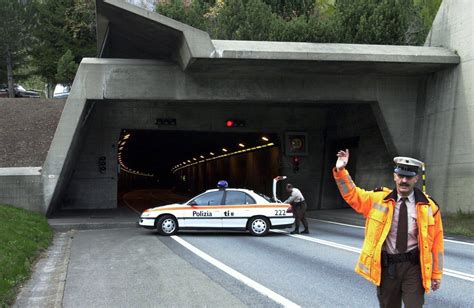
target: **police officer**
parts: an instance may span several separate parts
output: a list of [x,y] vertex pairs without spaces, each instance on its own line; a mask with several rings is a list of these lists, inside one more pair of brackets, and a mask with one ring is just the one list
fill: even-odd
[[366,217],[366,234],[362,250],[355,271],[365,278],[377,285],[377,296],[381,307],[401,307],[402,300],[406,307],[422,307],[424,300],[424,292],[429,293],[430,287],[434,291],[440,287],[444,254],[442,221],[438,206],[435,201],[414,186],[418,180],[418,172],[423,163],[418,160],[407,157],[395,157],[394,180],[396,188],[392,189],[382,188],[371,191],[366,191],[356,186],[345,168],[349,160],[349,149],[338,151],[336,166],[332,171],[341,194],[347,203],[358,212]]
[[307,205],[303,196],[300,190],[294,187],[292,184],[288,183],[286,186],[286,190],[291,194],[288,199],[283,202],[292,205],[295,219],[295,230],[290,233],[293,234],[299,234],[300,220],[303,224],[305,229],[301,233],[305,234],[309,234],[308,223],[305,214],[307,209]]

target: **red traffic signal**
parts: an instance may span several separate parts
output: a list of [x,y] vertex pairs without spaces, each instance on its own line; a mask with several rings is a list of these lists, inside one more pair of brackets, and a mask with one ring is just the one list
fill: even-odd
[[244,127],[245,125],[245,121],[241,120],[229,119],[225,122],[226,127]]
[[299,167],[300,159],[298,156],[293,156],[292,159],[293,168],[293,172],[295,173],[299,171]]

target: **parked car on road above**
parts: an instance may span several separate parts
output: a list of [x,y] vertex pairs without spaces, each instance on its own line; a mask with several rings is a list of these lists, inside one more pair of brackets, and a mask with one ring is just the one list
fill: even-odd
[[[14,84],[14,89],[15,97],[24,98],[38,98],[40,97],[40,93],[36,91],[32,90],[26,90],[23,86]],[[0,84],[0,97],[9,97],[8,92],[8,85],[4,84]]]

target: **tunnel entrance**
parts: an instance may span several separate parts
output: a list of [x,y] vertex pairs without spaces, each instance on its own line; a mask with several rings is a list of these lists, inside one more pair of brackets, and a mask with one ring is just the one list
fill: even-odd
[[[227,180],[231,187],[248,188],[271,196],[272,178],[280,174],[288,177],[285,183],[291,183],[301,189],[308,201],[309,210],[331,209],[347,207],[337,190],[332,174],[336,151],[341,148],[350,148],[351,158],[348,169],[358,185],[369,189],[393,184],[390,169],[391,154],[386,143],[391,138],[380,128],[374,113],[374,104],[362,103],[294,103],[290,105],[272,102],[253,103],[251,108],[240,108],[235,104],[200,103],[198,108],[194,102],[175,102],[93,101],[78,137],[79,146],[75,159],[70,160],[72,173],[61,201],[61,209],[69,210],[112,209],[133,204],[137,211],[154,206],[189,200],[192,196],[214,187],[219,180]],[[240,127],[227,127],[228,118],[245,119],[245,125]],[[292,139],[301,139],[305,147],[294,152]],[[277,190],[278,197],[283,200],[288,197],[282,186]],[[174,119],[177,125],[158,123],[163,119]],[[298,166],[294,166],[297,155]]]
[[117,144],[118,184],[118,206],[127,206],[139,211],[154,206],[185,201],[197,194],[214,187],[219,180],[225,180],[229,182],[230,187],[247,188],[271,195],[272,178],[279,174],[280,164],[280,141],[277,134],[270,134],[247,132],[212,132],[156,130],[122,129]]

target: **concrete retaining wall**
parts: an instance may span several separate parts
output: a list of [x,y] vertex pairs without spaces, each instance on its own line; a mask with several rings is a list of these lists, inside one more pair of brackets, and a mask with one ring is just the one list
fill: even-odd
[[425,161],[427,165],[427,190],[440,203],[443,210],[450,212],[455,212],[459,210],[470,212],[474,211],[472,203],[474,196],[474,123],[474,15],[474,1],[468,0],[445,0],[441,5],[426,42],[427,46],[442,46],[456,52],[461,57],[461,62],[457,67],[439,72],[429,76],[426,85],[426,98],[419,104],[423,111],[419,116],[419,120],[422,124],[419,131],[418,142],[420,155]]
[[37,212],[43,212],[42,204],[43,204],[41,169],[40,167],[27,167],[21,168],[0,168],[0,204],[6,204],[13,205],[20,208]]

